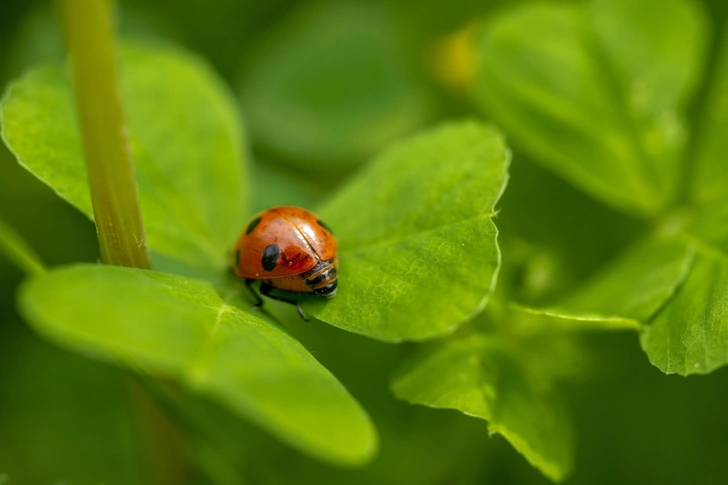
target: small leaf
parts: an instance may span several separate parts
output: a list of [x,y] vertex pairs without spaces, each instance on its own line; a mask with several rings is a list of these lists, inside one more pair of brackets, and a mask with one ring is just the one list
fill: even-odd
[[549,388],[533,379],[513,358],[513,352],[500,348],[485,337],[475,336],[468,339],[452,342],[414,361],[395,378],[391,388],[397,397],[412,403],[438,408],[455,409],[472,416],[487,420],[491,433],[500,433],[534,466],[553,481],[561,481],[570,473],[573,466],[574,437],[569,419],[561,403]]
[[670,300],[689,273],[694,257],[694,250],[679,240],[669,237],[651,237],[638,242],[609,262],[599,271],[554,306],[537,309],[523,307],[516,305],[516,309],[524,313],[550,318],[553,331],[566,331],[640,329],[661,308]]
[[600,0],[591,3],[588,9],[572,4],[534,4],[518,6],[496,17],[486,25],[477,43],[478,65],[472,88],[475,100],[504,126],[516,142],[535,159],[601,200],[627,212],[654,215],[664,208],[674,196],[686,134],[682,118],[686,102],[698,77],[705,41],[703,17],[694,3],[676,0],[639,2]]
[[[128,127],[143,215],[149,244],[153,250],[199,267],[219,269],[225,267],[227,250],[243,222],[247,211],[243,195],[244,161],[240,122],[231,96],[210,68],[192,56],[169,48],[129,43],[120,52],[122,100]],[[35,69],[10,86],[2,103],[3,138],[21,164],[88,216],[93,217],[73,99],[68,77],[62,67],[53,65]]]
[[728,363],[728,259],[723,255],[709,254],[699,251],[689,276],[674,298],[658,315],[642,335],[640,341],[651,362],[666,374],[678,373],[683,375],[698,374],[707,374]]
[[413,57],[404,46],[401,31],[386,8],[375,3],[363,2],[334,2],[328,1],[303,6],[264,39],[255,57],[250,60],[241,78],[240,93],[254,139],[266,149],[309,171],[313,169],[324,172],[343,171],[371,156],[385,144],[421,126],[430,120],[433,109],[423,81],[408,60]]
[[493,288],[500,260],[499,250],[496,242],[497,230],[492,220],[495,205],[506,184],[509,153],[500,134],[495,129],[473,122],[459,122],[445,125],[416,136],[389,149],[329,200],[318,213],[334,231],[338,239],[340,265],[338,294],[329,301],[305,301],[306,310],[321,320],[349,331],[388,341],[421,340],[451,331],[483,308]]
[[19,306],[23,315],[36,330],[65,346],[98,358],[111,359],[153,375],[176,378],[192,389],[216,399],[238,414],[251,420],[302,451],[329,462],[342,465],[357,465],[369,461],[376,449],[376,433],[367,415],[341,384],[296,341],[263,313],[255,312],[248,301],[233,291],[223,301],[208,283],[163,273],[108,266],[77,265],[56,270],[24,282],[19,294]]
[[547,334],[556,333],[602,331],[642,330],[642,323],[632,318],[597,314],[592,312],[579,312],[562,309],[548,309],[532,308],[516,304],[511,304],[511,310],[520,314],[519,323],[519,331],[534,334]]
[[621,254],[561,302],[552,312],[567,315],[595,315],[621,317],[645,323],[672,297],[679,286],[686,278],[693,260],[693,250],[678,240],[671,238],[654,237],[639,241]]
[[0,258],[4,256],[16,265],[14,266],[28,274],[37,273],[42,273],[46,270],[44,264],[31,246],[0,216]]
[[720,50],[708,95],[698,128],[697,139],[697,151],[695,159],[695,171],[693,179],[692,190],[695,199],[701,204],[707,206],[716,202],[728,203],[728,165],[725,158],[728,151],[728,142],[725,135],[728,131],[728,34],[721,43]]

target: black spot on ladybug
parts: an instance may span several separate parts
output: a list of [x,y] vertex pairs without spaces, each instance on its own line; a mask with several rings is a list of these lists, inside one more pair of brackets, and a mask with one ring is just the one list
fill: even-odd
[[262,265],[264,270],[268,271],[272,271],[276,266],[277,262],[279,258],[280,250],[278,244],[272,244],[265,247],[262,257]]
[[321,220],[317,220],[317,223],[322,227],[332,234],[332,235],[334,234],[332,230],[322,221]]
[[257,226],[261,221],[261,217],[256,217],[255,219],[251,221],[246,229],[246,235],[251,233]]
[[240,251],[238,248],[235,253],[235,263],[236,267],[240,268]]

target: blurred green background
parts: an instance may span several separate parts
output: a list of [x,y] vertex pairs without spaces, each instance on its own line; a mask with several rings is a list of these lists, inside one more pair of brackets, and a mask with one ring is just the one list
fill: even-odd
[[[488,437],[486,424],[452,411],[438,411],[397,402],[388,391],[389,376],[414,345],[385,345],[323,325],[309,326],[291,320],[292,331],[344,384],[371,414],[381,434],[381,454],[362,470],[337,470],[304,457],[242,422],[232,429],[224,412],[207,402],[192,401],[221,433],[234,441],[225,455],[192,430],[169,429],[160,438],[157,411],[140,393],[138,384],[126,373],[58,349],[33,334],[15,313],[14,292],[23,276],[0,254],[0,484],[180,483],[170,459],[184,471],[184,483],[323,484],[458,484],[549,483],[500,437]],[[432,60],[440,39],[507,2],[459,0],[435,1],[328,2],[223,0],[146,2],[130,0],[118,2],[119,35],[142,36],[179,44],[204,56],[221,73],[240,100],[254,153],[254,210],[284,203],[311,206],[388,142],[449,116],[476,115],[461,95],[434,80]],[[725,483],[728,473],[728,370],[687,378],[664,375],[648,363],[633,334],[592,336],[582,343],[594,357],[599,373],[565,388],[578,432],[576,472],[566,483],[582,484],[643,483]],[[573,284],[645,230],[639,223],[607,209],[520,155],[516,149],[510,184],[497,221],[510,256],[518,261],[519,251],[538,255],[512,276],[523,299],[538,302],[544,291],[556,292]],[[4,146],[0,146],[0,216],[18,230],[49,265],[98,260],[94,226],[17,164]],[[34,63],[63,56],[52,3],[23,0],[4,0],[0,20],[0,86]],[[720,37],[728,12],[726,1],[705,1]],[[177,451],[171,444],[179,432],[185,433],[185,446]],[[553,231],[554,227],[576,227],[579,231]],[[543,273],[550,274],[548,289],[543,287]]]

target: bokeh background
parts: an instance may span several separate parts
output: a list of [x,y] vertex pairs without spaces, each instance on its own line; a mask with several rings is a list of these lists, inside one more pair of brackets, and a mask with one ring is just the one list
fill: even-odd
[[[221,456],[192,430],[174,427],[125,372],[60,350],[33,334],[15,312],[14,293],[23,276],[0,254],[0,484],[195,483],[310,484],[511,484],[549,483],[500,437],[488,437],[486,424],[452,411],[433,410],[396,401],[387,389],[391,373],[414,346],[382,344],[323,325],[312,326],[291,320],[292,331],[343,383],[371,414],[381,434],[381,453],[374,462],[361,470],[340,470],[311,461],[244,422],[223,430],[235,443],[233,456]],[[511,2],[456,0],[337,2],[222,0],[130,0],[117,3],[118,32],[122,36],[141,36],[180,45],[205,57],[227,82],[240,101],[253,154],[253,204],[256,211],[283,202],[311,207],[387,143],[445,118],[477,115],[457,87],[457,64],[447,64],[440,55],[455,31]],[[565,388],[578,433],[577,468],[567,484],[666,483],[720,484],[728,481],[728,370],[687,378],[664,375],[648,363],[633,334],[598,335],[583,341],[596,371]],[[516,147],[510,185],[502,202],[498,224],[513,256],[537,248],[539,257],[514,278],[525,298],[536,302],[544,293],[542,274],[557,271],[547,292],[574,284],[646,229],[637,222],[604,207],[520,155]],[[94,226],[17,164],[4,146],[0,146],[0,216],[18,230],[49,265],[98,260]],[[3,0],[0,17],[0,84],[4,85],[34,63],[63,57],[63,48],[52,2]],[[728,4],[723,0],[705,0],[719,38],[728,17]],[[204,409],[212,424],[222,411],[207,401],[190,403]],[[580,229],[553,232],[554,225]]]

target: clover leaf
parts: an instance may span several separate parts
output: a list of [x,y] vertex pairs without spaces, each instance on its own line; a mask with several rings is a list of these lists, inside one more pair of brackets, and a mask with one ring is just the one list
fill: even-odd
[[[368,417],[342,385],[296,341],[264,314],[254,310],[240,288],[227,289],[223,299],[209,283],[170,274],[107,266],[73,266],[53,270],[30,279],[19,294],[20,309],[34,328],[65,346],[154,376],[171,377],[222,403],[306,453],[339,465],[357,465],[370,460],[376,450],[377,435]],[[172,49],[133,43],[121,49],[123,96],[144,218],[152,251],[202,269],[225,271],[227,248],[239,230],[247,211],[243,195],[245,168],[239,119],[231,97],[210,69],[190,55]],[[93,216],[84,168],[82,150],[68,78],[60,65],[36,68],[10,87],[2,104],[3,136],[21,163],[89,217]]]
[[[333,463],[355,465],[369,460],[376,449],[376,433],[364,412],[342,386],[293,339],[264,315],[253,310],[242,288],[226,289],[221,297],[209,283],[172,274],[101,266],[72,266],[32,278],[19,294],[20,306],[30,325],[62,345],[154,376],[171,377],[229,407],[307,453]],[[449,331],[482,309],[494,286],[500,259],[493,218],[497,201],[506,186],[509,154],[500,134],[491,127],[470,121],[444,125],[406,140],[387,151],[324,204],[319,213],[335,230],[340,242],[341,292],[332,302],[305,301],[306,311],[336,326],[384,340],[422,339]],[[209,69],[193,57],[170,48],[131,43],[121,48],[123,99],[149,245],[159,256],[154,265],[177,270],[187,265],[224,275],[228,247],[241,227],[247,207],[243,196],[246,171],[238,117],[226,90]],[[4,139],[22,164],[90,218],[92,213],[70,85],[61,65],[35,68],[9,88],[2,105]],[[272,387],[269,379],[281,380]]]
[[693,263],[694,251],[691,247],[672,238],[651,238],[637,243],[620,254],[589,279],[551,308],[539,313],[578,319],[587,319],[591,316],[594,320],[629,319],[639,328],[640,322],[646,322],[670,300],[687,276]]
[[476,72],[471,88],[475,101],[499,121],[522,149],[538,161],[606,203],[626,211],[648,216],[657,214],[674,199],[681,170],[681,156],[688,140],[684,118],[687,103],[700,77],[706,41],[703,13],[692,3],[675,0],[639,2],[596,0],[586,4],[527,3],[506,11],[485,24],[475,46],[477,58]]
[[496,203],[505,188],[509,153],[500,133],[494,128],[470,121],[442,125],[415,136],[388,149],[325,203],[318,213],[335,231],[339,244],[341,284],[336,297],[330,301],[306,300],[305,309],[317,318],[344,329],[386,341],[421,340],[448,332],[481,311],[494,287],[500,260],[494,216]]
[[[127,42],[120,51],[121,89],[148,242],[152,250],[197,267],[220,270],[227,264],[226,251],[244,221],[247,211],[244,189],[246,178],[241,124],[232,96],[207,66],[193,56],[171,48]],[[68,76],[61,65],[49,65],[32,70],[10,85],[2,103],[2,135],[8,146],[25,167],[89,217],[93,215],[83,160],[83,150]]]
[[369,460],[376,451],[376,433],[366,413],[339,382],[299,343],[264,313],[255,311],[238,288],[230,288],[222,298],[209,283],[170,274],[111,266],[73,265],[33,277],[24,283],[19,294],[19,307],[28,322],[38,331],[64,346],[94,357],[113,361],[154,376],[176,379],[192,390],[214,398],[238,414],[254,422],[300,450],[327,461],[342,465],[357,465]]
[[[500,434],[535,467],[552,480],[561,481],[570,474],[573,466],[575,442],[574,430],[561,396],[554,388],[554,381],[559,378],[563,367],[571,367],[573,346],[565,344],[561,338],[539,336],[536,340],[514,338],[506,332],[499,331],[474,334],[465,338],[457,339],[420,354],[403,366],[392,381],[392,392],[399,398],[412,403],[438,408],[456,409],[468,415],[488,421],[491,434]],[[518,322],[516,317],[507,321],[508,327]]]
[[630,324],[642,331],[641,343],[651,362],[667,373],[705,373],[728,363],[728,342],[722,309],[726,293],[722,277],[728,238],[724,223],[727,207],[724,130],[728,116],[725,100],[728,89],[728,42],[721,42],[713,78],[708,81],[706,101],[699,105],[697,125],[691,130],[685,118],[703,78],[709,29],[703,12],[695,1],[640,2],[593,0],[583,4],[528,3],[505,11],[484,23],[474,43],[478,67],[470,85],[475,103],[503,124],[521,150],[604,203],[647,220],[654,230],[609,262],[565,298],[528,312],[580,322],[577,326]]

